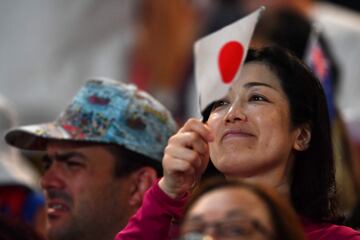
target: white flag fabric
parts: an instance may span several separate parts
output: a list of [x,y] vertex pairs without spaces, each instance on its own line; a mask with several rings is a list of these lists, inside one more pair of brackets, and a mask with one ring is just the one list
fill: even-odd
[[199,96],[200,110],[203,111],[210,104],[216,100],[220,99],[226,95],[233,81],[238,77],[245,58],[254,29],[261,13],[266,7],[260,7],[260,8],[241,19],[213,33],[202,38],[196,42],[194,46],[195,60],[195,77],[196,85]]

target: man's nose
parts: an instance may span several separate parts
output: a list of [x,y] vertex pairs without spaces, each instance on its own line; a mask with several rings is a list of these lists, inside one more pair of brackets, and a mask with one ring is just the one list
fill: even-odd
[[41,178],[41,186],[44,190],[53,189],[62,189],[65,187],[65,183],[61,173],[61,169],[59,165],[59,164],[54,161],[54,162],[45,172]]

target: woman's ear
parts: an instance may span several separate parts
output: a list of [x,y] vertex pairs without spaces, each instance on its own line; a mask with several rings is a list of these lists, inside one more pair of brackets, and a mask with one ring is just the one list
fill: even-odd
[[295,142],[294,143],[294,149],[298,151],[305,151],[309,146],[309,145],[311,138],[311,130],[309,122],[304,124],[302,124],[298,129],[298,131]]

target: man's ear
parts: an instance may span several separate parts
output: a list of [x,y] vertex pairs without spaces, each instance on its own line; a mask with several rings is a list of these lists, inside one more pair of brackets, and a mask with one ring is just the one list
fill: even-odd
[[130,206],[137,208],[141,206],[143,198],[145,193],[152,185],[154,181],[157,177],[157,174],[155,169],[150,167],[142,167],[131,174],[132,181],[131,182],[132,186],[130,188],[130,195],[129,202]]
[[309,145],[311,138],[311,128],[309,123],[304,123],[306,124],[302,124],[297,130],[297,135],[294,144],[294,149],[298,151],[302,151],[306,150],[309,146]]

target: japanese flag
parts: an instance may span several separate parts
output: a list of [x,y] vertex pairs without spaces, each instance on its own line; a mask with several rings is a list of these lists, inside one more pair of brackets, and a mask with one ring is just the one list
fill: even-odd
[[261,13],[266,7],[261,7],[252,13],[237,21],[197,41],[194,46],[195,58],[195,76],[196,86],[199,92],[200,110],[203,111],[214,101],[220,99],[226,95],[233,81],[238,77],[248,49],[249,43],[253,34],[254,29]]

